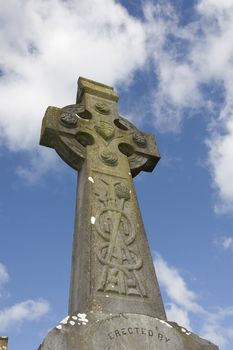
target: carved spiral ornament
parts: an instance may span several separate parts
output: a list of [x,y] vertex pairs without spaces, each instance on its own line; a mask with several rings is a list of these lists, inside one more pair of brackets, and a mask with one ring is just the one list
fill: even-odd
[[67,127],[72,128],[77,126],[78,122],[78,118],[75,114],[65,113],[67,112],[62,112],[60,116],[60,120],[61,124]]
[[110,166],[116,166],[118,162],[118,157],[116,153],[114,152],[108,151],[107,149],[105,150],[101,153],[101,158],[104,163]]
[[114,136],[115,132],[114,127],[111,123],[103,121],[99,121],[95,126],[95,129],[97,133],[107,141],[107,140],[111,140]]
[[126,201],[130,199],[130,192],[128,188],[129,187],[125,187],[127,186],[121,184],[117,184],[115,188],[115,190],[116,194],[119,199],[125,199]]
[[96,111],[102,114],[107,115],[110,113],[110,109],[108,105],[104,103],[100,102],[97,102],[95,105],[95,107]]
[[145,148],[147,146],[147,142],[145,138],[141,133],[137,132],[133,134],[133,141],[140,147]]

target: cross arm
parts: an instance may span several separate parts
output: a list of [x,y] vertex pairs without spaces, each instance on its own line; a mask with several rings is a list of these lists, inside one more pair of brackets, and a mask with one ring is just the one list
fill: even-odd
[[133,177],[137,175],[140,171],[151,172],[152,172],[155,167],[157,164],[160,158],[160,154],[155,140],[155,136],[149,133],[143,133],[143,135],[146,141],[146,145],[145,149],[136,145],[134,147],[134,153],[128,158],[131,171]]
[[82,113],[82,109],[77,105],[73,105],[63,108],[59,108],[51,106],[47,108],[42,124],[41,135],[40,140],[40,144],[47,147],[54,148],[59,155],[65,162],[76,170],[80,170],[86,155],[86,150],[84,146],[77,140],[75,138],[77,131],[78,121],[78,117],[76,113],[70,111],[76,108],[76,112]]
[[119,116],[117,120],[115,118],[114,123],[120,131],[121,137],[118,142],[118,147],[121,152],[125,154],[128,158],[130,169],[133,177],[137,175],[141,171],[152,172],[154,168],[158,162],[160,158],[160,154],[153,134],[142,132],[137,128],[130,122],[121,116]]

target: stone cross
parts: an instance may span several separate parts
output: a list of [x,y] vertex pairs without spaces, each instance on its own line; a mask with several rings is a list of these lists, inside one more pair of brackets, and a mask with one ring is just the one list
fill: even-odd
[[132,179],[141,171],[152,171],[159,159],[159,153],[153,135],[139,131],[134,125],[119,115],[117,105],[118,97],[111,87],[83,78],[79,78],[76,104],[67,106],[63,108],[48,107],[43,122],[40,144],[54,149],[66,163],[79,172],[75,230],[74,235],[69,310],[70,314],[81,308],[92,310],[100,308],[105,312],[115,312],[120,311],[142,313],[166,319],[163,305],[140,213]]
[[134,125],[119,115],[117,107],[118,96],[111,87],[82,78],[80,78],[76,104],[62,108],[48,107],[42,124],[41,144],[55,149],[64,161],[79,172],[75,227],[74,236],[69,309],[69,315],[49,332],[38,350],[143,350],[219,350],[216,346],[172,322],[167,321],[139,209],[132,179],[141,171],[152,171],[159,159],[159,153],[153,136],[139,131]]

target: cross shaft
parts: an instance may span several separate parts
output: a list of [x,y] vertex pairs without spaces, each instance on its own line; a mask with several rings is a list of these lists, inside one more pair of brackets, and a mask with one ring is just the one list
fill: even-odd
[[132,179],[141,171],[152,171],[159,159],[159,154],[153,135],[141,132],[131,123],[119,115],[117,105],[118,97],[111,87],[82,78],[80,78],[76,104],[62,108],[48,107],[43,121],[41,137],[41,145],[54,148],[64,161],[79,172],[75,227],[74,236],[70,293],[69,314],[81,309],[100,310],[104,312],[117,312],[122,311],[148,314],[164,319],[166,317],[139,209]]

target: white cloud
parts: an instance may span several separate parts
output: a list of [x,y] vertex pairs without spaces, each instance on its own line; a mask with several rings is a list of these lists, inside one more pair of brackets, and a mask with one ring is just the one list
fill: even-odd
[[185,281],[180,275],[179,271],[175,268],[168,265],[166,261],[159,255],[156,258],[155,263],[156,269],[161,286],[165,288],[169,298],[177,304],[184,307],[186,310],[196,312],[201,312],[202,310],[201,306],[196,302],[197,298],[198,298],[196,294],[188,288]]
[[198,4],[198,8],[203,14],[203,12],[211,16],[216,12],[222,12],[226,10],[228,11],[232,9],[233,9],[233,1],[231,0],[220,0],[222,1],[214,0],[203,0]]
[[196,5],[195,20],[184,25],[180,24],[178,16],[174,9],[168,1],[154,5],[147,5],[145,12],[147,29],[149,40],[150,55],[154,60],[154,68],[158,81],[154,89],[154,122],[157,128],[164,132],[180,130],[184,119],[198,111],[205,116],[209,125],[210,135],[207,141],[208,149],[209,167],[218,196],[218,201],[216,205],[216,212],[222,212],[233,211],[233,186],[231,181],[233,173],[233,65],[233,42],[232,38],[233,28],[233,0],[222,1],[214,0],[199,0]]
[[201,336],[206,339],[210,340],[215,344],[222,348],[227,342],[224,332],[223,332],[221,327],[217,326],[219,325],[214,323],[214,324],[206,322],[206,324],[204,324],[203,329]]
[[[215,133],[211,139],[207,142],[209,149],[209,161],[211,166],[213,179],[217,187],[218,193],[220,198],[215,207],[217,213],[232,211],[233,205],[233,180],[232,182],[233,174],[233,120],[228,119],[226,123],[223,119],[223,126],[225,124],[225,133]],[[232,115],[233,118],[233,112]]]
[[[155,117],[155,122],[157,126],[167,131],[172,128],[168,120],[163,121],[162,118],[167,117],[164,111],[173,113],[172,119],[179,122],[187,116],[183,113],[185,108],[199,108],[208,105],[209,102],[214,102],[214,98],[210,94],[206,95],[203,92],[203,85],[217,83],[222,83],[225,90],[226,100],[233,101],[232,94],[229,94],[231,88],[233,76],[231,72],[233,64],[232,60],[233,50],[232,34],[233,26],[233,11],[231,12],[224,2],[218,2],[217,11],[210,12],[213,7],[213,1],[204,0],[200,0],[197,5],[197,19],[185,25],[180,25],[177,15],[175,11],[168,2],[165,2],[165,10],[168,6],[169,11],[161,11],[161,5],[159,4],[153,7],[153,16],[148,18],[147,25],[152,28],[150,33],[151,39],[150,43],[151,53],[154,57],[155,61],[156,72],[159,80],[155,95],[155,106],[157,114]],[[157,37],[156,35],[157,27],[153,25],[154,21],[160,23],[160,27],[167,27],[162,32],[162,39],[156,44]],[[174,123],[173,130],[180,125]],[[168,107],[164,107],[165,102],[168,102]],[[206,11],[207,6],[210,11]],[[156,98],[160,97],[157,102]]]
[[177,305],[173,303],[170,303],[170,304],[166,306],[166,312],[168,320],[170,320],[176,322],[189,330],[192,330],[190,323],[189,315],[187,310],[183,308],[182,308]]
[[[152,83],[149,99],[153,109],[152,122],[163,132],[180,130],[184,119],[199,111],[205,116],[209,123],[210,135],[207,140],[209,165],[214,185],[217,190],[219,200],[216,206],[216,212],[233,211],[232,163],[233,155],[233,61],[233,0],[200,0],[196,3],[194,20],[183,25],[170,1],[143,2],[144,18],[139,19],[130,15],[123,6],[113,0],[51,0],[25,1],[15,0],[2,4],[0,18],[1,24],[0,35],[1,45],[0,50],[1,62],[0,95],[3,102],[0,106],[0,143],[4,143],[11,150],[33,150],[38,147],[41,120],[47,105],[65,106],[75,100],[76,88],[74,81],[81,75],[115,86],[124,85],[129,86],[139,69],[149,72]],[[31,170],[19,169],[18,173],[26,178]]]
[[9,276],[5,266],[1,263],[0,264],[0,288],[2,288],[4,284],[8,282],[9,280]]
[[43,316],[48,313],[50,307],[47,301],[43,300],[33,301],[35,300],[26,300],[28,301],[21,302],[3,310],[0,310],[0,332],[5,332],[8,328],[18,326],[20,326],[22,322],[27,321],[32,321],[40,319]]
[[225,249],[233,249],[233,238],[231,237],[225,237],[223,240],[222,244]]
[[[232,325],[233,319],[233,307],[229,307],[224,309],[220,308],[214,313],[209,313],[208,315],[207,322],[203,322],[203,326],[201,332],[202,337],[204,337],[208,339],[210,339],[221,347],[221,349],[224,349],[224,346],[232,343],[233,339],[233,327],[231,326],[225,325],[228,324]],[[227,323],[225,322],[228,321]]]
[[190,289],[177,268],[171,266],[159,255],[157,255],[154,261],[155,266],[160,286],[165,292],[169,300],[166,306],[166,311],[168,320],[177,322],[181,326],[183,326],[192,331],[192,318],[194,314],[196,319],[198,319],[198,328],[197,323],[193,331],[202,337],[220,346],[222,350],[226,349],[233,341],[233,327],[231,326],[233,323],[233,307],[223,308],[219,308],[213,311],[206,310],[200,303],[196,303],[199,295]]
[[15,0],[3,4],[1,8],[0,20],[2,24],[0,34],[1,46],[0,50],[1,60],[1,69],[4,75],[0,78],[0,90],[1,100],[5,102],[0,107],[0,122],[1,138],[12,150],[30,150],[38,145],[41,122],[45,109],[49,105],[61,106],[72,103],[75,99],[76,89],[75,82],[80,74],[106,83],[116,85],[120,80],[128,84],[134,71],[145,63],[146,56],[145,39],[145,33],[141,22],[130,16],[124,8],[112,0],[81,0],[65,1],[57,0],[41,1],[25,1]]
[[[11,327],[16,327],[20,326],[23,322],[28,321],[33,321],[38,320],[49,312],[50,308],[49,304],[46,300],[41,299],[37,300],[28,300],[15,304],[4,309],[0,309],[0,334],[5,331]],[[0,288],[3,288],[5,283],[9,281],[10,278],[4,265],[0,263]],[[1,298],[1,293],[0,296]]]
[[215,240],[214,243],[218,246],[224,249],[224,250],[228,250],[233,251],[233,237],[229,236],[225,236]]
[[38,150],[36,149],[31,152],[30,151],[30,156],[29,163],[25,166],[20,165],[16,170],[17,174],[24,180],[26,184],[31,185],[33,185],[39,181],[42,177],[45,174],[50,170],[54,168],[55,169],[57,168],[58,158],[54,151],[50,149],[46,148],[42,148]]
[[[42,118],[48,105],[55,105],[59,107],[75,102],[76,90],[76,80],[80,75],[115,86],[120,82],[127,86],[133,78],[134,72],[144,65],[147,57],[146,40],[146,34],[143,28],[143,23],[128,14],[124,7],[112,0],[74,0],[64,1],[60,0],[36,1],[30,0],[26,1],[15,0],[1,4],[0,22],[1,20],[0,37],[1,44],[0,51],[0,91],[1,101],[5,101],[0,106],[0,144],[4,143],[9,149],[14,151],[23,150],[32,152],[32,160],[38,145]],[[31,161],[29,168],[19,167],[18,174],[33,183],[49,169],[48,154],[40,152],[40,159],[43,164],[43,171],[38,166],[35,174],[35,160]]]

